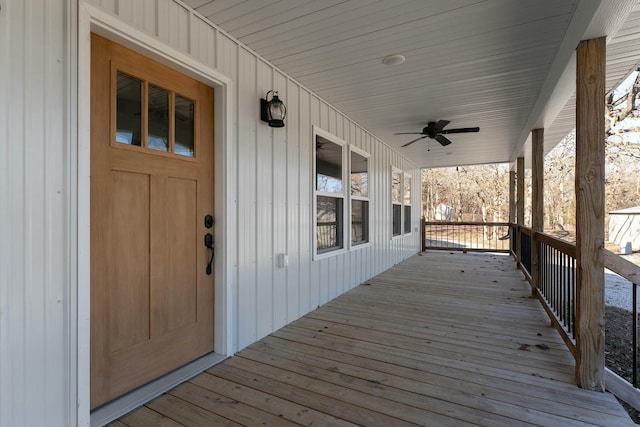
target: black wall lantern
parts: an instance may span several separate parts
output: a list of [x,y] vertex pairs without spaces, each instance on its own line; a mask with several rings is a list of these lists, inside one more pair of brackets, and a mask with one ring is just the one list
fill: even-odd
[[271,90],[265,95],[265,99],[260,99],[261,111],[261,120],[267,122],[270,127],[280,128],[285,126],[284,121],[286,114],[286,108],[283,102],[279,99],[277,91]]

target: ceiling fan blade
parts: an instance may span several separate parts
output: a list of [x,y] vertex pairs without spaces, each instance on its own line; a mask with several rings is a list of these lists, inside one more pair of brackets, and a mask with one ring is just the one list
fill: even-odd
[[405,147],[418,141],[427,137],[427,135],[423,135],[425,136],[422,136],[406,143],[400,147]]
[[452,142],[441,134],[439,134],[435,136],[435,139],[443,146],[445,146],[451,144]]
[[399,133],[394,133],[394,135],[423,135],[423,133],[419,132],[403,132]]
[[434,130],[439,131],[443,131],[441,130],[451,122],[447,120],[440,120],[435,124],[434,129]]
[[479,132],[480,128],[478,127],[473,127],[469,128],[461,128],[444,130],[439,133],[445,134],[460,133]]

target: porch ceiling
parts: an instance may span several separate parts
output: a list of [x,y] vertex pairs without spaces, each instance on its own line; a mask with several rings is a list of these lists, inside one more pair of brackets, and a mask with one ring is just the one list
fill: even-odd
[[[633,8],[637,7],[615,50],[609,55],[608,80],[612,87],[636,66],[639,57],[637,0],[537,0],[533,2],[513,0],[248,0],[184,0],[188,5],[353,119],[422,167],[431,167],[511,161],[523,154],[530,128],[547,127],[546,152],[572,127],[571,112],[563,109],[572,95],[575,81],[573,55],[579,40],[605,35],[614,37]],[[394,136],[395,132],[419,132],[429,120],[451,120],[450,128],[480,126],[478,134],[451,135],[452,144],[443,148],[435,140],[425,139],[405,148],[400,145],[412,139],[412,135]],[[384,65],[381,59],[390,54],[406,55],[406,63],[399,65]],[[286,103],[286,93],[275,87]]]

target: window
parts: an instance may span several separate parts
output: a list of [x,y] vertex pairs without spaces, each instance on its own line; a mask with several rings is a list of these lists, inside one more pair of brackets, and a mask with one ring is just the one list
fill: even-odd
[[368,156],[351,147],[350,154],[350,185],[351,207],[351,242],[352,246],[364,244],[369,242],[369,195],[368,180],[369,176],[368,171]]
[[398,236],[402,234],[402,171],[392,167],[392,236]]
[[404,216],[403,220],[404,226],[404,234],[411,233],[411,213],[412,209],[411,202],[411,177],[408,173],[404,173],[404,194],[403,198],[404,206],[403,205],[404,212]]
[[392,200],[392,235],[394,236],[411,233],[412,221],[411,190],[412,176],[392,166],[392,186],[391,190]]
[[314,232],[315,256],[326,257],[350,248],[364,247],[370,242],[369,211],[370,213],[369,163],[370,155],[358,148],[349,146],[346,142],[314,126],[313,131],[313,139],[315,144],[314,159]]
[[314,127],[315,153],[315,214],[316,254],[321,254],[339,250],[344,248],[344,204],[346,188],[344,184],[344,173],[345,143],[329,134]]

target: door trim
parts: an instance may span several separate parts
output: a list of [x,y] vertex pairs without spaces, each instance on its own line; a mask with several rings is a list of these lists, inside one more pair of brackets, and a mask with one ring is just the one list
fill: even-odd
[[[78,10],[78,116],[77,133],[78,137],[77,154],[77,242],[78,252],[76,269],[78,282],[77,295],[77,330],[69,332],[77,336],[77,421],[80,426],[92,425],[93,417],[90,410],[90,177],[90,118],[91,32],[96,33],[204,83],[214,88],[215,152],[214,175],[216,255],[215,261],[214,352],[210,357],[231,356],[235,351],[234,332],[237,328],[235,321],[235,295],[228,283],[231,269],[227,255],[229,236],[227,232],[227,222],[233,210],[233,195],[229,195],[228,173],[232,152],[229,141],[233,127],[232,96],[234,89],[233,81],[218,71],[194,60],[187,55],[140,31],[97,7],[80,0]],[[183,381],[187,380],[192,374],[178,370]]]

